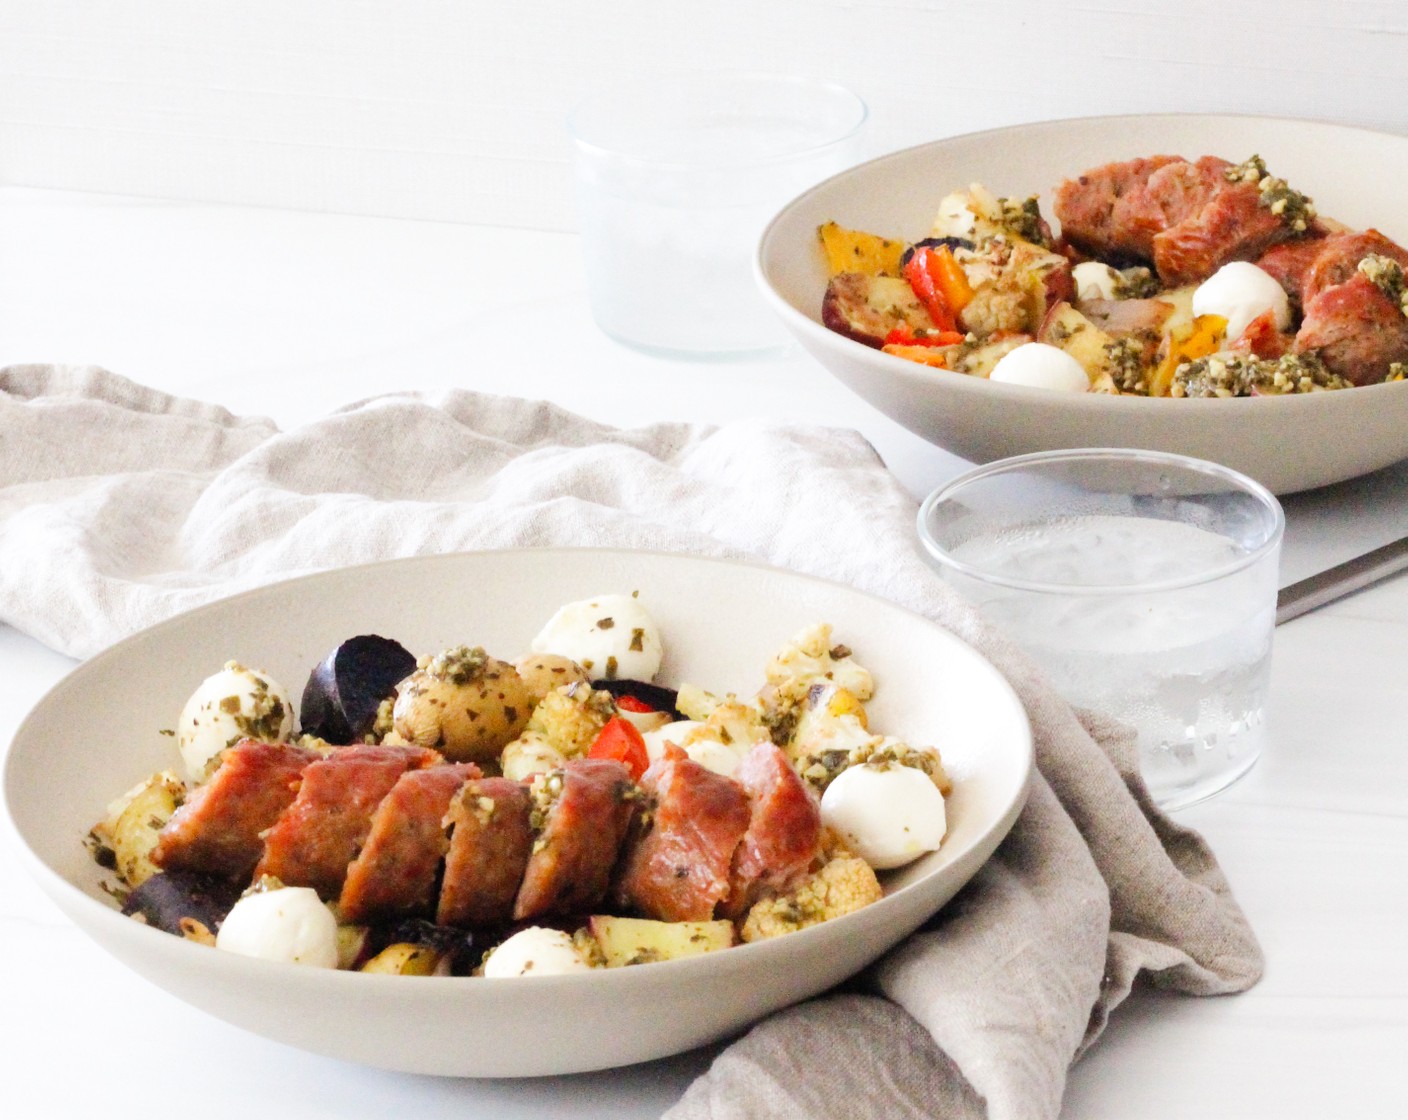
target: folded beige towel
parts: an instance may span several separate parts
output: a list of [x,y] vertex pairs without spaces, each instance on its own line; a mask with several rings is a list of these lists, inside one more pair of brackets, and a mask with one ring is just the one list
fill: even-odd
[[1032,718],[1039,771],[1027,808],[999,852],[952,903],[849,990],[778,1013],[728,1048],[669,1114],[679,1120],[739,1118],[1055,1117],[1070,1063],[1094,1040],[1137,978],[1198,996],[1243,990],[1262,972],[1261,952],[1211,853],[1199,838],[1153,808],[1138,778],[1131,741],[1121,728],[1067,708],[1027,659],[932,575],[916,552],[913,503],[857,433],[745,419],[719,427],[673,424],[617,431],[546,404],[463,392],[393,395],[354,404],[296,432],[140,387],[101,369],[22,366],[0,370],[0,620],[79,657],[173,613],[254,585],[319,569],[412,554],[517,546],[617,546],[751,557],[845,583],[890,598],[949,627],[1007,674]]

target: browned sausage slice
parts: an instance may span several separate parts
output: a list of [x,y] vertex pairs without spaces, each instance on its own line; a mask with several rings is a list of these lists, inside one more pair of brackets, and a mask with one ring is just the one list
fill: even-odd
[[287,886],[311,886],[327,901],[338,898],[349,867],[368,834],[376,808],[406,770],[440,761],[438,753],[424,748],[367,745],[342,748],[305,768],[297,796],[266,834],[263,855],[254,871],[255,876],[272,875]]
[[513,908],[533,844],[530,822],[530,798],[526,785],[503,778],[481,778],[465,783],[450,802],[444,818],[451,830],[436,920],[443,925],[473,927],[506,923],[513,917]]
[[577,758],[538,781],[547,783],[551,801],[536,837],[514,908],[514,919],[527,920],[550,914],[569,914],[588,910],[603,898],[634,810],[636,789],[625,766],[615,760]]
[[442,824],[449,804],[464,783],[482,774],[473,763],[433,766],[404,773],[376,808],[364,846],[349,866],[338,904],[344,918],[354,923],[423,912],[434,903],[437,873],[449,844]]
[[226,751],[217,770],[206,783],[194,790],[161,831],[151,859],[164,870],[183,870],[241,879],[248,878],[263,849],[262,832],[271,826],[295,799],[303,770],[320,756],[292,745],[243,739]]
[[1408,320],[1395,302],[1387,297],[1368,277],[1356,271],[1346,282],[1324,289],[1307,303],[1303,322],[1295,340],[1294,349],[1298,352],[1314,351],[1330,370],[1357,386],[1383,381],[1392,362],[1408,362]]
[[751,818],[746,832],[734,855],[730,893],[724,907],[729,916],[738,917],[764,890],[785,889],[789,882],[807,870],[821,851],[821,814],[816,798],[789,763],[782,751],[770,742],[756,744],[745,757],[736,775],[751,797]]
[[668,921],[708,920],[713,917],[715,906],[727,895],[732,857],[752,818],[748,795],[738,782],[703,767],[677,747],[669,746],[665,757],[652,764],[640,780],[653,805],[649,830],[626,851],[614,892],[619,903],[650,918]]

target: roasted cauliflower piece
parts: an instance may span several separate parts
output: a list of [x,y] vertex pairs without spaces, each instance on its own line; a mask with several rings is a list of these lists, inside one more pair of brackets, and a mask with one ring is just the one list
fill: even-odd
[[825,623],[818,623],[801,631],[777,653],[766,668],[767,683],[782,692],[796,692],[799,687],[821,679],[833,681],[863,703],[875,693],[873,679],[869,671],[856,662],[846,646],[831,643],[832,626]]
[[833,855],[818,870],[805,876],[788,893],[763,899],[750,908],[740,930],[741,941],[750,942],[783,935],[859,910],[883,897],[883,890],[873,870],[865,861],[834,844]]
[[601,730],[616,712],[615,702],[609,691],[592,689],[589,684],[574,683],[559,687],[547,693],[534,709],[525,729],[525,734],[537,736],[566,759],[585,755]]

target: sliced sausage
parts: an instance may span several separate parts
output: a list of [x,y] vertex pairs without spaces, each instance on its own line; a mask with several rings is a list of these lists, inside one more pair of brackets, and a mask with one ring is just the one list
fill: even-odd
[[676,746],[668,746],[666,755],[651,765],[640,781],[651,805],[649,829],[627,849],[613,892],[619,903],[650,918],[667,921],[709,920],[729,889],[732,858],[752,817],[749,797],[740,783],[701,766]]
[[467,781],[450,801],[444,820],[451,830],[436,919],[440,925],[474,927],[504,924],[512,920],[514,903],[524,876],[534,838],[530,823],[531,804],[527,786],[505,778],[484,778]]
[[1383,381],[1391,362],[1408,362],[1408,320],[1395,302],[1389,298],[1367,277],[1356,271],[1347,281],[1323,290],[1307,302],[1304,318],[1293,345],[1296,352],[1315,352],[1330,370],[1357,386]]
[[292,745],[243,739],[227,750],[216,771],[205,784],[195,789],[160,832],[151,859],[163,869],[195,872],[246,880],[263,852],[262,835],[293,802],[298,792],[302,772],[320,756]]
[[739,917],[764,890],[783,890],[794,878],[807,871],[821,851],[821,820],[819,803],[777,746],[766,742],[755,745],[743,759],[736,776],[751,797],[750,822],[733,858],[730,892],[723,908],[728,916]]
[[[1189,207],[1180,214],[1176,207],[1169,207],[1170,220],[1166,228],[1152,236],[1153,262],[1162,282],[1172,286],[1202,281],[1230,261],[1255,261],[1271,246],[1296,236],[1289,225],[1262,203],[1258,184],[1244,181],[1228,182],[1225,174],[1233,165],[1215,157],[1204,157],[1195,163],[1200,185],[1191,189],[1179,205]],[[1161,172],[1150,178],[1150,191],[1158,189]],[[1201,202],[1189,205],[1202,192]]]
[[312,886],[326,901],[339,897],[348,869],[368,834],[375,809],[405,771],[441,760],[437,753],[423,747],[369,746],[343,747],[327,757],[305,768],[297,796],[265,835],[263,854],[254,872],[255,876],[270,875],[279,878],[286,886]]
[[514,908],[514,919],[527,920],[550,914],[569,914],[588,910],[603,898],[634,811],[636,788],[626,767],[615,760],[578,758],[541,779],[550,788],[560,783],[537,834]]
[[364,846],[348,867],[338,906],[345,920],[356,922],[423,913],[435,902],[437,874],[449,844],[442,824],[451,799],[466,782],[482,774],[477,766],[467,763],[433,766],[403,773],[374,811]]
[[1187,163],[1180,156],[1158,155],[1114,163],[1091,169],[1058,185],[1053,196],[1053,210],[1061,225],[1062,239],[1079,252],[1103,260],[1148,262],[1152,255],[1151,235],[1143,236],[1129,216],[1116,210],[1125,199],[1122,211],[1130,206],[1129,199],[1143,192],[1151,175],[1161,167],[1174,163]]

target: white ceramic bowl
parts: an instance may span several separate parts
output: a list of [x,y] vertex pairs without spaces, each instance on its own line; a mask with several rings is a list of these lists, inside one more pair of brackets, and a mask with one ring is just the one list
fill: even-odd
[[[522,550],[420,558],[334,571],[255,590],[183,615],[122,642],[77,668],[39,703],[17,732],[4,769],[5,803],[36,879],[72,919],[120,960],[182,1000],[268,1038],[346,1060],[412,1072],[467,1076],[531,1076],[601,1069],[665,1056],[733,1034],[768,1012],[820,992],[877,958],[947,901],[995,849],[1023,806],[1033,755],[1025,712],[1005,680],[968,646],[922,617],[844,587],[768,568],[664,554],[589,550]],[[636,590],[660,623],[668,649],[660,680],[751,694],[760,685],[767,658],[801,626],[826,620],[878,679],[878,693],[869,707],[874,727],[941,748],[956,785],[949,804],[950,832],[940,851],[888,876],[888,897],[862,911],[789,936],[692,959],[587,974],[527,979],[411,978],[328,971],[249,959],[184,941],[121,916],[99,886],[103,876],[82,842],[108,801],[154,770],[175,763],[173,740],[163,734],[198,681],[232,657],[266,670],[298,696],[311,669],[335,644],[357,633],[379,632],[423,653],[468,640],[503,656],[517,656],[560,603],[609,592]]]
[[827,276],[815,229],[825,221],[911,240],[926,236],[942,196],[978,181],[1003,197],[1039,194],[1049,221],[1051,192],[1059,182],[1100,164],[1149,154],[1218,155],[1236,162],[1259,153],[1272,171],[1313,197],[1319,212],[1358,228],[1373,227],[1408,245],[1408,215],[1402,203],[1402,184],[1408,181],[1408,138],[1324,123],[1240,116],[1152,115],[1055,121],[957,137],[897,152],[848,170],[809,190],[782,210],[762,235],[755,267],[762,290],[798,341],[834,375],[874,406],[929,441],[974,462],[1064,447],[1129,447],[1172,452],[1213,460],[1249,475],[1281,494],[1349,479],[1408,457],[1408,383],[1381,384],[1345,391],[1280,397],[1180,400],[1056,393],[944,373],[872,349],[823,328],[819,314]]

